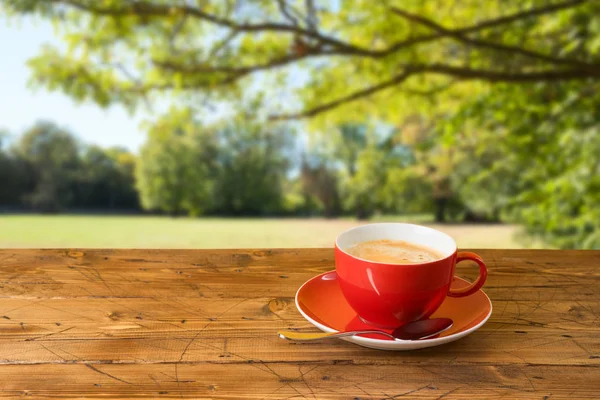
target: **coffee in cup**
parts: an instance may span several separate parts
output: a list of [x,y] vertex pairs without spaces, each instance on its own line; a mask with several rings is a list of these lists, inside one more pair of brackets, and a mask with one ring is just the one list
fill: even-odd
[[414,264],[434,261],[443,258],[443,254],[430,247],[400,240],[394,240],[382,239],[362,242],[348,248],[346,251],[355,257],[370,261],[398,264]]

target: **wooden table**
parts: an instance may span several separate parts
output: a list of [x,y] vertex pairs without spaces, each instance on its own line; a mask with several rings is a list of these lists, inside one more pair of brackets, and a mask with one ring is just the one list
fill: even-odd
[[[600,398],[600,251],[478,250],[488,263],[489,275],[485,290],[493,301],[494,312],[487,324],[467,338],[447,345],[411,352],[382,352],[339,341],[297,345],[277,338],[275,331],[285,327],[310,328],[295,308],[293,297],[298,287],[313,275],[333,269],[333,249],[241,250],[62,250],[0,250],[0,396],[120,398],[336,399],[461,398]],[[472,279],[477,269],[460,264],[458,275]]]

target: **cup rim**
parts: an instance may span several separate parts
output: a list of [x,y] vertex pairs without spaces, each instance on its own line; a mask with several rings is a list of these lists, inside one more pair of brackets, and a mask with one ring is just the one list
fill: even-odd
[[[455,240],[450,235],[433,228],[417,224],[394,222],[383,222],[381,223],[370,223],[350,228],[338,234],[335,240],[335,248],[350,257],[360,261],[373,264],[397,266],[400,267],[405,267],[431,264],[446,260],[456,254],[458,248]],[[444,257],[437,260],[424,262],[406,264],[375,261],[364,259],[353,255],[347,252],[339,246],[338,241],[341,236],[356,230],[358,230],[367,226],[374,226],[377,225],[393,225],[405,227],[416,227],[425,229],[436,233],[446,237],[454,244],[454,249],[452,253]]]

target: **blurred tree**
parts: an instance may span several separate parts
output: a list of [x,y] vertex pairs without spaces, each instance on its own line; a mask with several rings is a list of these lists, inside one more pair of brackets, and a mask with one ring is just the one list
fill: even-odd
[[[381,183],[380,175],[385,172],[378,169],[371,169],[376,166],[372,164],[373,158],[365,155],[369,142],[369,129],[365,124],[355,123],[344,123],[336,128],[336,134],[329,135],[324,140],[329,142],[331,159],[340,164],[342,180],[338,184],[342,193],[342,206],[348,212],[353,212],[358,219],[365,219],[373,213],[377,206],[377,185]],[[370,155],[377,157],[374,153]]]
[[356,162],[356,173],[350,175],[345,183],[345,191],[344,202],[346,208],[353,211],[357,219],[367,219],[379,208],[381,196],[381,188],[384,187],[386,178],[389,171],[385,164],[385,155],[376,147],[372,145],[361,151]]
[[305,213],[310,215],[315,210],[321,211],[328,218],[339,216],[342,212],[342,207],[339,189],[339,176],[338,172],[324,152],[316,150],[303,154],[301,166],[300,177]]
[[32,184],[28,166],[25,161],[11,150],[8,145],[10,134],[6,131],[0,131],[0,183],[0,206],[20,206],[24,196]]
[[466,157],[458,162],[454,179],[469,206],[482,212],[495,213],[502,211],[515,221],[524,224],[528,231],[561,248],[600,248],[600,123],[599,83],[573,83],[567,84],[542,84],[520,87],[501,85],[492,92],[483,94],[464,106],[444,127],[450,145],[460,147],[468,146],[473,157]]
[[382,209],[387,213],[414,214],[431,213],[435,210],[434,205],[432,182],[424,177],[419,167],[413,165],[408,167],[398,168],[393,168],[388,171],[386,183],[382,190]]
[[434,212],[433,182],[426,173],[427,165],[417,161],[419,155],[419,148],[410,138],[410,131],[406,124],[390,132],[378,147],[383,153],[381,157],[385,157],[385,162],[382,167],[386,173],[384,184],[379,189],[379,207],[383,212],[390,213],[410,214],[421,213],[430,213]]
[[374,129],[364,124],[354,124],[341,124],[337,130],[338,135],[332,135],[333,143],[332,158],[341,165],[343,205],[346,210],[353,213],[359,219],[366,219],[381,208],[381,195],[386,183],[387,175],[394,166],[389,163],[392,147],[388,144],[387,139]]
[[[408,192],[413,193],[421,187],[412,180],[411,187],[400,184],[400,176],[406,173],[415,160],[411,149],[403,145],[397,140],[398,136],[396,131],[385,126],[371,126],[355,123],[346,123],[339,126],[327,136],[317,138],[315,145],[318,151],[313,150],[312,156],[318,160],[317,168],[309,169],[305,159],[304,174],[312,171],[313,179],[312,183],[322,183],[316,187],[321,187],[321,199],[329,192],[329,199],[334,199],[345,213],[352,214],[359,219],[367,219],[377,211],[396,212],[416,212],[431,211],[427,201],[418,206],[414,204],[408,206],[407,201],[413,202],[417,199]],[[320,181],[314,178],[319,175],[323,177]]]
[[421,198],[421,202],[424,206],[423,211],[429,206],[434,213],[435,222],[445,222],[449,220],[456,220],[464,216],[466,211],[458,200],[458,196],[451,184],[451,180],[456,166],[457,148],[446,146],[439,140],[439,133],[436,128],[442,116],[436,116],[430,119],[416,113],[406,118],[398,130],[398,140],[410,150],[413,160],[405,174],[398,176],[408,180],[403,183],[417,184],[420,179],[419,185],[412,188],[414,194],[428,194],[429,199]]
[[217,140],[215,132],[200,125],[191,115],[189,110],[172,110],[165,116],[149,129],[147,141],[142,148],[136,171],[137,183],[142,205],[145,209],[164,211],[172,215],[186,214],[199,215],[213,207],[213,187],[215,175]]
[[117,208],[124,209],[139,209],[140,205],[139,196],[135,184],[135,168],[137,161],[135,155],[124,149],[118,148],[110,148],[106,151],[114,161],[115,176],[116,182],[112,185],[115,192],[111,200],[112,204]]
[[125,149],[117,148],[104,149],[98,146],[88,146],[85,151],[82,158],[82,168],[79,175],[76,188],[77,198],[74,203],[78,207],[97,209],[120,210],[135,209],[139,208],[138,198],[135,186],[134,170],[135,166],[135,157]]
[[50,122],[39,122],[24,133],[17,144],[16,153],[30,168],[33,185],[32,190],[26,194],[26,203],[35,209],[46,212],[56,212],[71,205],[73,198],[73,184],[80,169],[79,150],[79,145],[70,133]]
[[112,186],[115,188],[116,194],[112,200],[115,207],[126,209],[140,209],[140,201],[138,193],[135,186],[135,167],[137,160],[135,155],[128,151],[117,147],[108,149],[107,151],[110,157],[114,160],[115,166],[117,183]]
[[368,146],[368,128],[365,124],[351,123],[343,123],[338,128],[338,134],[337,140],[334,144],[333,152],[336,159],[342,163],[349,177],[354,177],[357,172],[360,153]]
[[106,150],[96,146],[82,146],[71,133],[50,122],[39,122],[25,132],[12,147],[5,146],[7,133],[0,134],[0,205],[18,208],[27,207],[37,211],[54,212],[72,208],[117,210],[139,209],[138,199],[134,179],[135,156],[124,149],[115,148]]
[[386,176],[391,166],[386,164],[388,157],[387,146],[384,150],[377,142],[377,138],[373,130],[364,124],[352,123],[343,123],[337,129],[337,135],[329,135],[328,139],[332,141],[332,159],[341,165],[343,205],[346,210],[352,212],[359,219],[367,219],[381,206],[381,188],[385,185]]
[[307,201],[306,195],[303,191],[302,181],[299,176],[290,176],[283,182],[282,215],[303,216],[308,216],[318,211],[315,202]]
[[285,152],[291,143],[292,131],[262,128],[248,121],[234,120],[222,125],[204,127],[192,117],[191,109],[179,110],[172,109],[167,115],[159,120],[149,131],[148,141],[142,149],[138,166],[137,175],[142,204],[145,208],[165,211],[174,215],[184,213],[195,215],[214,213],[230,215],[253,215],[278,213],[282,211],[282,188],[290,165]]
[[240,120],[228,124],[218,129],[219,143],[216,159],[217,168],[215,176],[215,211],[219,213],[238,215],[261,215],[278,213],[282,212],[283,196],[283,187],[290,165],[286,152],[290,149],[293,133],[287,128],[262,127],[248,121]]

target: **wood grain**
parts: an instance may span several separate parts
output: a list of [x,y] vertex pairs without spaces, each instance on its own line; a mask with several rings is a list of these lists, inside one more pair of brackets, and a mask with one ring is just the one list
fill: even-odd
[[[294,307],[293,296],[300,285],[314,275],[334,268],[332,249],[236,250],[0,250],[0,397],[52,398],[56,397],[119,398],[309,399],[486,398],[598,398],[600,391],[600,251],[476,250],[488,263],[489,275],[485,290],[493,301],[494,313],[486,325],[472,335],[448,345],[411,352],[396,353],[371,350],[338,340],[307,344],[294,344],[280,340],[275,333],[279,328],[311,328]],[[474,267],[460,263],[457,274],[470,280],[477,273]]]

